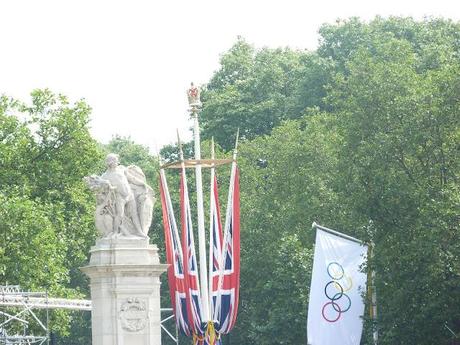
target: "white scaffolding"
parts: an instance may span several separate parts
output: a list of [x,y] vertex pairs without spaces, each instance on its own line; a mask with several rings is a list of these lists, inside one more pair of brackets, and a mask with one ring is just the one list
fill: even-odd
[[[47,292],[34,292],[24,291],[17,285],[8,285],[6,286],[0,286],[0,308],[11,307],[18,307],[17,311],[13,313],[9,313],[0,310],[0,345],[41,345],[49,342],[48,313],[48,309],[61,309],[83,311],[91,311],[92,307],[92,300],[53,298],[49,298]],[[168,336],[178,345],[178,332],[177,328],[172,332],[167,329],[164,323],[174,317],[171,308],[161,308],[162,316],[161,327]],[[32,318],[38,324],[45,334],[41,336],[26,335],[29,322],[26,317]],[[8,330],[10,325],[21,323],[24,331],[22,335],[17,334],[13,335],[9,334]],[[47,321],[42,321],[33,310],[44,309],[47,311]],[[163,316],[164,312],[168,315]]]

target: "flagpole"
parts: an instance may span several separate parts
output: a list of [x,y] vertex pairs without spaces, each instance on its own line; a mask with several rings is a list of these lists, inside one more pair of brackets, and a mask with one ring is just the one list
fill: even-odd
[[[214,188],[215,168],[213,163],[211,170],[211,175],[210,182],[211,180],[210,189],[210,216],[209,220],[210,228],[209,237],[210,235],[209,242],[209,263],[208,261],[209,267],[209,306],[212,307],[212,298],[213,278],[212,273],[213,275],[213,255],[214,235],[212,227],[213,226],[213,222],[214,196]],[[212,137],[211,142],[211,158],[213,161],[215,157],[214,142],[214,137]],[[210,315],[210,319],[215,322],[214,315]],[[213,311],[210,312],[213,314]]]
[[[374,345],[378,345],[378,338],[377,317],[377,297],[375,285],[375,270],[371,270],[371,282],[370,280],[371,287],[371,302],[372,318],[374,322],[373,325],[373,337]],[[369,248],[371,261],[373,261],[374,251],[374,244],[375,243],[371,242]]]
[[315,222],[313,222],[312,227],[314,229],[319,229],[330,233],[348,240],[359,243],[360,244],[364,244],[364,242],[360,240],[355,238],[339,232],[326,227],[320,225]]
[[[198,233],[199,247],[199,262],[201,289],[201,294],[203,313],[202,312],[203,322],[207,322],[210,321],[209,314],[208,280],[207,271],[207,264],[205,232],[203,196],[202,179],[202,172],[201,165],[199,162],[196,167],[197,210]],[[194,140],[195,160],[200,160],[201,158],[200,139],[198,113],[199,113],[199,108],[201,104],[199,98],[199,91],[192,83],[192,87],[187,94],[194,96],[191,99],[189,95],[190,107],[191,105],[190,111],[194,120]]]
[[[219,294],[223,284],[223,275],[225,271],[225,266],[227,251],[224,245],[226,243],[226,239],[228,235],[228,228],[232,210],[230,206],[233,198],[233,193],[234,179],[236,171],[236,165],[237,149],[239,137],[239,129],[238,129],[236,137],[235,145],[233,153],[233,161],[231,167],[230,185],[229,187],[227,205],[226,216],[224,230],[223,240],[222,247],[221,260],[218,284]],[[220,298],[218,298],[217,310],[220,308]]]

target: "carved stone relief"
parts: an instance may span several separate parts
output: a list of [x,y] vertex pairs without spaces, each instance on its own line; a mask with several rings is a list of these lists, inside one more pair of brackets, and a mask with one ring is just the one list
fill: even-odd
[[123,329],[132,332],[138,332],[142,330],[146,327],[148,320],[148,313],[146,303],[142,301],[137,298],[129,298],[121,304],[120,311],[119,316],[120,314],[121,325]]

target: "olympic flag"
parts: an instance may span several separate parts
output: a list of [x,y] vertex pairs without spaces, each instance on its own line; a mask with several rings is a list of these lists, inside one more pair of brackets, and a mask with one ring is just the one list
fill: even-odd
[[366,261],[367,247],[356,240],[326,228],[314,225],[317,229],[312,276],[308,309],[307,329],[308,345],[359,345],[361,337],[363,325],[362,315],[365,307],[362,295],[366,290],[366,274],[361,271],[361,265]]

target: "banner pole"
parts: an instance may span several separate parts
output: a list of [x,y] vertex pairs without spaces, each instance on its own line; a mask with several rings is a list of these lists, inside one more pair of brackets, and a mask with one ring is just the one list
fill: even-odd
[[[238,151],[237,150],[238,146],[239,134],[239,128],[238,128],[235,142],[235,146],[233,152],[233,161],[231,166],[231,170],[230,183],[227,201],[227,205],[226,214],[223,237],[221,259],[218,285],[219,295],[223,285],[223,275],[225,270],[225,266],[227,251],[224,245],[226,241],[228,234],[229,219],[231,218],[231,208],[230,206],[233,198],[234,180],[235,175],[236,171],[236,160]],[[217,303],[218,303],[216,309],[220,309],[220,294]]]
[[[197,214],[198,228],[199,250],[199,262],[201,289],[201,295],[203,311],[203,321],[206,322],[210,321],[209,314],[208,280],[207,268],[206,244],[205,235],[204,210],[202,180],[202,169],[201,164],[196,164],[196,179],[197,201]],[[201,157],[200,140],[198,114],[199,111],[197,107],[192,106],[191,111],[194,118],[194,139],[195,159],[200,161]]]
[[315,222],[313,222],[312,227],[314,229],[319,229],[330,233],[348,240],[359,243],[360,244],[365,244],[364,242],[360,240],[355,238],[339,232],[320,225]]
[[[209,305],[211,309],[212,305],[212,300],[213,278],[213,258],[214,254],[213,251],[214,235],[212,227],[213,221],[214,196],[214,186],[215,172],[215,168],[214,163],[211,168],[210,189],[210,213],[209,222],[210,226],[209,235],[209,251],[208,263],[209,267],[208,270],[209,277],[208,275],[209,281]],[[214,160],[215,156],[214,137],[212,137],[211,142],[211,159]],[[210,310],[210,317],[209,315],[211,321],[215,321],[214,318],[215,318],[214,311]]]
[[[374,345],[378,345],[378,337],[377,316],[377,297],[375,285],[375,270],[371,270],[371,288],[372,286],[371,295],[371,307],[372,311],[373,327],[373,339]],[[371,242],[369,248],[370,246],[370,253],[371,263],[374,255],[374,244],[375,243]]]

